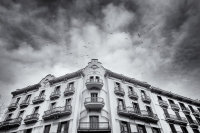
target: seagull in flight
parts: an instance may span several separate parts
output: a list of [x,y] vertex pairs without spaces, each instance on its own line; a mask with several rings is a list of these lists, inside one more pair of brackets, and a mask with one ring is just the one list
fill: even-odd
[[140,37],[140,34],[138,34],[138,37]]
[[86,46],[83,47],[88,48]]

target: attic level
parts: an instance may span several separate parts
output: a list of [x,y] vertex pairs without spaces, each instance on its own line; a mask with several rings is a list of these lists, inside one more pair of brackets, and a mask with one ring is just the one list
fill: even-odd
[[98,63],[98,59],[91,59],[91,62],[89,62],[87,67],[94,69],[100,68],[102,65],[99,61]]

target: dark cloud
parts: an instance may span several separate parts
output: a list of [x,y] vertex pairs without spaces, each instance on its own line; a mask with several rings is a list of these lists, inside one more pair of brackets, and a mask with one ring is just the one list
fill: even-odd
[[[200,84],[198,80],[200,77],[200,53],[200,40],[199,36],[200,32],[200,17],[198,14],[200,11],[200,1],[188,0],[168,1],[162,2],[155,0],[146,1],[144,0],[126,0],[122,1],[100,0],[96,1],[92,0],[25,0],[0,0],[0,80],[2,88],[6,88],[10,92],[18,88],[22,88],[29,85],[36,83],[45,76],[50,73],[57,76],[72,72],[84,67],[91,58],[99,58],[105,67],[112,70],[137,79],[149,82],[156,86],[164,89],[175,90],[183,89],[182,94],[187,94],[185,88],[190,87],[196,94],[200,92],[196,89]],[[86,53],[90,58],[84,56]]]

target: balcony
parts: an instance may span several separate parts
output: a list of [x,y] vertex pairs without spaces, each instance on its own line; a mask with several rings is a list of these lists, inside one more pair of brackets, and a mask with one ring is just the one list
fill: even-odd
[[136,92],[130,91],[128,92],[128,96],[130,99],[137,100],[138,98],[138,96]]
[[151,102],[151,100],[149,96],[146,96],[142,95],[142,100],[145,104],[146,103],[150,104]]
[[170,103],[172,109],[176,111],[179,111],[180,108],[179,108],[178,104],[174,104]]
[[6,130],[7,129],[19,127],[21,124],[22,118],[19,117],[19,118],[12,119],[8,121],[9,120],[4,121],[0,123],[0,130]]
[[8,107],[9,112],[10,111],[13,111],[17,109],[18,105],[18,103],[11,103]]
[[45,101],[45,97],[47,96],[44,95],[35,97],[34,98],[32,101],[33,104],[36,104],[41,103]]
[[86,83],[85,84],[88,90],[95,89],[100,89],[98,90],[102,89],[102,88],[104,84],[103,85],[103,80],[99,79],[100,80],[95,79],[97,80],[90,79],[87,79]]
[[123,89],[124,88],[115,87],[114,92],[116,95],[123,96],[125,95],[125,93]]
[[183,113],[188,114],[190,114],[190,112],[189,108],[186,107],[182,107],[182,109]]
[[165,117],[166,121],[171,123],[178,124],[182,124],[180,125],[184,124],[182,125],[187,125],[188,122],[187,122],[186,118],[182,117],[178,117],[175,115],[170,114],[166,114]]
[[56,119],[62,116],[66,116],[71,114],[72,110],[72,106],[70,105],[69,105],[62,107],[58,107],[45,111],[43,116],[41,117],[45,120],[52,119]]
[[29,105],[29,101],[25,100],[23,100],[20,104],[20,108],[24,108],[28,106]]
[[94,109],[101,110],[104,106],[105,102],[104,104],[104,99],[99,97],[88,97],[90,98],[86,98],[84,104],[86,109]]
[[64,92],[64,96],[69,96],[74,94],[75,92],[75,88],[73,87],[69,87],[67,88],[66,88]]
[[168,104],[167,101],[159,100],[158,99],[159,104],[161,107],[168,108]]
[[106,133],[111,131],[111,129],[109,125],[109,122],[80,122],[79,124],[78,131],[77,129],[78,133],[86,132],[84,133],[89,132],[102,132],[100,133],[106,132]]
[[52,100],[58,99],[60,97],[61,93],[60,91],[55,91],[51,93],[50,98]]
[[194,110],[192,113],[194,116],[199,117],[200,116],[200,112],[198,110]]
[[118,105],[120,106],[117,107],[117,111],[119,115],[122,115],[129,116],[128,112],[125,106]]
[[158,122],[158,120],[159,120],[157,115],[153,113],[149,112],[145,110],[137,110],[131,107],[128,107],[127,109],[130,116],[130,117],[136,119],[134,118],[145,120],[145,121]]
[[190,128],[198,128],[198,124],[196,120],[194,120],[188,124],[192,127]]
[[34,113],[36,114],[27,115],[25,119],[24,120],[25,125],[26,124],[33,123],[37,122],[39,118],[39,114],[38,113]]

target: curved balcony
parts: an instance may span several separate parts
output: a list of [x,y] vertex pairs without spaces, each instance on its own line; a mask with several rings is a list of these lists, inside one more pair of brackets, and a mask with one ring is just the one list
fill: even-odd
[[69,105],[62,107],[58,107],[45,111],[43,116],[41,117],[45,120],[52,119],[56,119],[62,116],[66,116],[71,114],[72,110],[72,106],[70,105]]
[[125,95],[125,93],[123,89],[124,88],[115,87],[114,92],[116,95],[123,96]]
[[10,111],[13,111],[17,109],[18,105],[18,103],[11,103],[8,107],[9,112]]
[[151,102],[151,100],[149,96],[146,96],[142,95],[142,100],[145,104],[146,103],[150,104]]
[[44,95],[35,97],[34,98],[32,101],[33,104],[36,104],[41,103],[45,101],[45,97],[47,96]]
[[198,128],[198,124],[196,120],[194,120],[188,124],[192,127],[190,128]]
[[64,92],[64,96],[69,96],[74,94],[75,92],[75,88],[73,87],[69,87],[67,88],[66,88]]
[[96,132],[103,133],[103,132],[107,133],[111,131],[111,129],[109,123],[110,122],[81,122],[79,123],[78,132],[93,132],[91,133]]
[[168,104],[167,101],[159,100],[158,99],[159,104],[161,107],[168,108]]
[[165,116],[166,121],[171,123],[183,125],[181,124],[186,125],[188,124],[186,123],[188,123],[186,118],[182,117],[177,117],[176,115],[168,114],[166,115]]
[[23,100],[20,104],[20,108],[24,108],[28,106],[29,105],[29,101],[25,100]]
[[55,91],[51,93],[50,98],[52,100],[58,99],[60,97],[61,93],[60,91]]
[[102,89],[102,88],[104,84],[103,85],[103,80],[102,79],[96,80],[91,79],[93,80],[89,79],[87,79],[86,83],[85,84],[88,90],[93,89],[100,89],[98,90]]
[[39,114],[38,113],[34,113],[36,114],[27,115],[25,119],[24,120],[25,125],[26,124],[33,123],[37,122],[39,118]]
[[7,120],[0,123],[0,130],[3,130],[12,128],[19,127],[21,124],[22,118],[20,117],[18,118],[12,119],[8,121]]
[[190,112],[189,108],[185,107],[182,108],[183,113],[188,114],[190,114]]
[[194,110],[194,112],[192,112],[193,115],[197,117],[199,117],[200,116],[200,112],[198,110]]
[[128,92],[128,96],[130,99],[137,100],[138,98],[138,96],[136,92],[130,91]]
[[176,111],[179,111],[180,108],[179,108],[178,104],[171,104],[173,103],[170,104],[172,109]]
[[88,97],[90,98],[86,98],[84,104],[85,108],[88,109],[97,109],[101,110],[104,106],[105,102],[104,104],[104,99],[99,97]]
[[129,115],[127,110],[125,106],[118,105],[117,107],[117,111],[119,115],[123,115],[128,116]]

